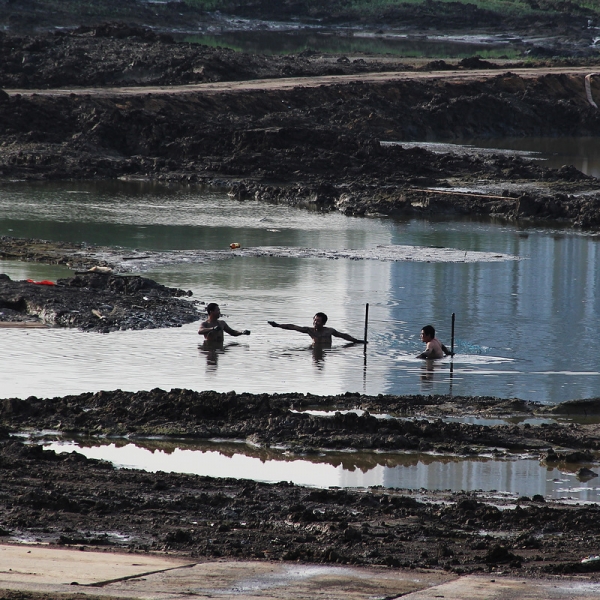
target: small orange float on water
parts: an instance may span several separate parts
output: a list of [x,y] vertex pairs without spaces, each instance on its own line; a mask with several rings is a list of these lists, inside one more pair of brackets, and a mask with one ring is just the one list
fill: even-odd
[[231,242],[230,247],[232,250],[237,249],[239,249],[241,247],[240,243],[232,243]]

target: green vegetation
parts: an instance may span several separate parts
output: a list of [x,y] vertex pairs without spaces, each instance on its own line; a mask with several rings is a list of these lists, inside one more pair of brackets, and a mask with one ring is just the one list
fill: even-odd
[[184,0],[184,2],[190,6],[204,10],[210,11],[223,9],[228,8],[236,4],[231,2],[220,0]]

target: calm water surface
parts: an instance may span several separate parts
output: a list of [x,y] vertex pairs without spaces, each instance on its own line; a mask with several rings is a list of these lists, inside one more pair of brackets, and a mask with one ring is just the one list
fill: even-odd
[[539,161],[542,166],[553,168],[559,168],[565,165],[572,165],[584,173],[600,178],[600,137],[562,137],[558,138],[546,137],[537,137],[515,138],[508,137],[499,139],[480,138],[468,139],[459,141],[452,140],[453,143],[465,144],[477,148],[508,150],[528,153],[531,158]]
[[79,452],[87,457],[109,461],[118,467],[140,469],[152,472],[175,472],[217,477],[248,478],[258,481],[269,482],[291,481],[298,485],[326,488],[331,486],[361,488],[376,486],[391,488],[441,490],[472,490],[495,491],[517,496],[541,494],[546,497],[595,502],[600,500],[600,485],[597,478],[581,482],[575,474],[581,465],[573,465],[572,471],[541,465],[537,458],[516,455],[508,459],[495,459],[489,456],[465,459],[453,456],[444,456],[421,453],[369,453],[333,452],[305,458],[292,457],[280,450],[251,448],[244,444],[206,443],[191,445],[180,443],[150,442],[94,442],[56,441],[45,444],[44,448],[60,452]]
[[[176,329],[96,334],[65,330],[0,330],[3,345],[1,397],[53,396],[105,389],[189,388],[199,390],[267,392],[297,391],[324,394],[358,391],[371,394],[444,393],[517,397],[552,403],[568,399],[600,395],[599,344],[595,323],[600,312],[599,238],[575,233],[472,222],[430,222],[356,218],[232,200],[220,192],[136,184],[98,184],[66,183],[37,185],[14,183],[0,186],[0,234],[112,245],[149,250],[192,249],[225,249],[234,240],[245,247],[271,245],[336,249],[367,248],[381,244],[403,244],[489,251],[516,255],[523,260],[491,263],[432,263],[280,258],[239,258],[209,263],[163,267],[147,274],[165,284],[192,290],[197,301],[218,301],[231,327],[252,330],[251,337],[227,338],[223,348],[213,352],[203,349],[195,324]],[[345,347],[341,340],[322,352],[311,349],[308,336],[267,326],[267,320],[309,325],[316,310],[328,313],[332,327],[362,337],[365,303],[370,303],[369,344],[365,360],[362,346]],[[449,343],[451,313],[456,313],[456,358],[427,365],[413,357],[423,349],[418,335],[423,324],[434,323],[443,342]],[[69,272],[64,268],[4,261],[0,267],[14,279],[65,277]]]
[[446,36],[426,35],[413,36],[400,33],[381,33],[347,30],[319,30],[307,28],[303,30],[280,30],[274,28],[249,31],[225,31],[221,33],[216,31],[199,35],[186,36],[184,41],[216,47],[224,47],[249,53],[266,54],[297,54],[307,50],[320,53],[351,54],[355,53],[386,54],[403,57],[450,58],[463,58],[476,55],[483,56],[500,56],[507,53],[514,55],[516,51],[510,47],[509,39],[472,37],[467,36],[451,38]]

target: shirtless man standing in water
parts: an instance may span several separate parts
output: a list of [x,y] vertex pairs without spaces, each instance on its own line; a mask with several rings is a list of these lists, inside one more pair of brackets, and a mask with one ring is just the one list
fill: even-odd
[[448,355],[453,355],[435,336],[435,328],[431,325],[426,325],[422,330],[420,336],[421,340],[426,344],[426,350],[416,357],[423,359],[438,359]]
[[328,318],[325,313],[317,312],[313,319],[313,327],[303,327],[291,324],[279,324],[273,321],[267,321],[271,326],[284,329],[296,331],[310,335],[313,341],[313,345],[331,345],[332,341],[332,336],[338,337],[353,343],[365,343],[365,341],[353,337],[348,334],[342,333],[330,327],[325,327]]
[[198,333],[204,336],[206,341],[211,342],[224,342],[224,331],[233,336],[250,335],[250,330],[237,331],[230,328],[225,321],[218,318],[221,316],[219,305],[215,303],[209,303],[206,308],[208,315],[208,319],[201,323]]

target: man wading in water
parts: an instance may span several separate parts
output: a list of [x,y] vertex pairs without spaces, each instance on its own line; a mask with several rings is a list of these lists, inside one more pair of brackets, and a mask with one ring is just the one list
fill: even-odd
[[435,328],[431,325],[426,325],[422,330],[420,336],[421,340],[426,344],[426,350],[416,357],[422,359],[438,359],[448,355],[453,355],[444,344],[441,343],[435,336]]
[[201,323],[198,333],[204,335],[206,342],[223,342],[224,338],[224,331],[230,335],[235,337],[243,335],[250,335],[250,330],[238,331],[231,329],[224,320],[218,319],[221,315],[219,306],[215,303],[209,303],[206,308],[208,315],[208,319]]
[[267,321],[271,326],[284,329],[296,331],[310,335],[313,341],[313,345],[331,345],[332,341],[332,336],[338,337],[353,343],[365,343],[365,341],[353,337],[348,334],[342,333],[330,327],[325,327],[328,318],[325,313],[317,312],[313,319],[313,327],[304,327],[291,324],[279,324],[273,321]]

